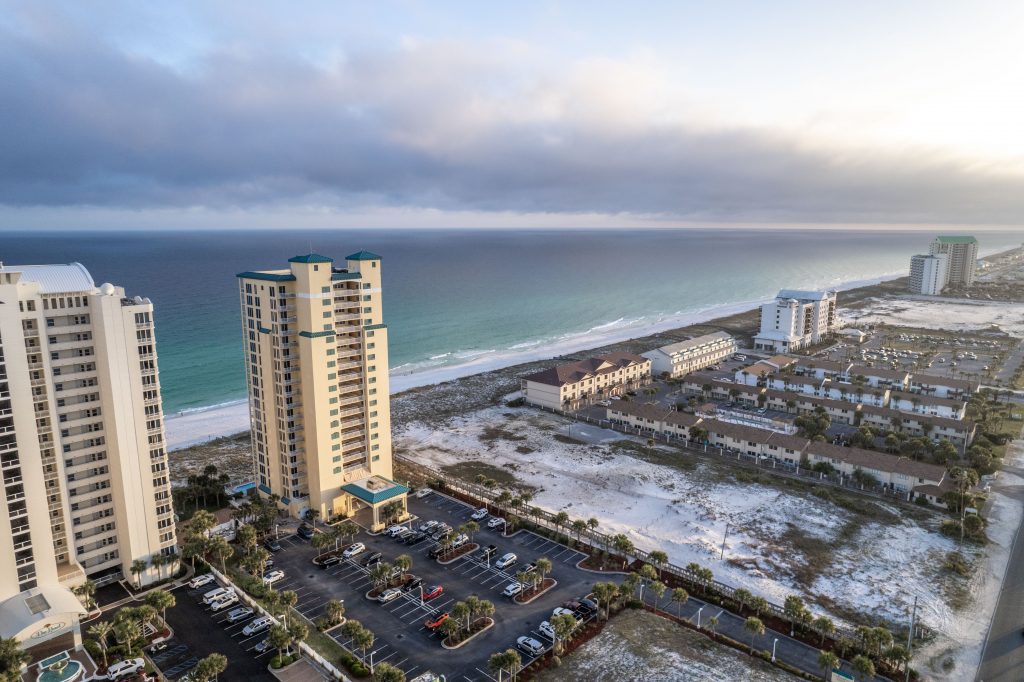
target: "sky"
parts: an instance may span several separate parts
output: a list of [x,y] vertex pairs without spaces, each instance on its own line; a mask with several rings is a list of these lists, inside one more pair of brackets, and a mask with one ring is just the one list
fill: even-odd
[[798,226],[1021,226],[1024,217],[1024,59],[1020,58],[1024,3],[938,0],[818,2],[531,2],[357,1],[139,3],[0,0],[0,228],[413,227]]

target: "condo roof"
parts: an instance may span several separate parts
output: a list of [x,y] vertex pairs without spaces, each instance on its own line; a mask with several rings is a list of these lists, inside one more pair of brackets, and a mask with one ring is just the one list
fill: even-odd
[[95,287],[95,283],[87,269],[80,263],[75,262],[68,264],[59,264],[12,266],[0,266],[0,272],[20,272],[22,281],[29,281],[37,283],[42,294],[92,291]]
[[237,278],[256,279],[261,280],[278,282],[291,281],[295,281],[295,276],[286,271],[246,271],[236,275]]
[[828,291],[806,290],[784,289],[779,291],[777,298],[786,299],[792,299],[812,301],[817,301],[824,300],[831,297],[835,293]]
[[526,376],[525,380],[553,386],[560,386],[577,382],[590,377],[608,373],[635,364],[650,364],[650,359],[625,352],[615,352],[609,354],[588,358],[577,362],[560,365]]
[[678,353],[686,350],[719,340],[726,340],[732,338],[731,335],[723,331],[718,331],[660,347],[656,349],[668,354]]
[[964,235],[959,236],[953,235],[955,236],[940,236],[936,237],[936,242],[947,244],[966,244],[977,243],[976,237]]
[[760,361],[742,368],[738,372],[744,372],[749,375],[757,377],[771,375],[777,371],[777,367],[762,361]]
[[316,253],[311,253],[306,255],[301,255],[290,258],[288,262],[293,263],[304,263],[309,264],[329,263],[333,262],[333,259]]
[[955,399],[946,398],[918,393],[912,393],[901,391],[893,391],[889,394],[891,399],[899,399],[926,405],[939,405],[959,408],[964,406],[964,401]]
[[979,382],[932,375],[915,373],[911,377],[911,383],[916,384],[932,386],[943,386],[949,388],[960,389],[973,392],[978,386]]
[[382,260],[382,257],[366,250],[361,250],[346,257],[347,261],[376,260]]
[[895,379],[901,381],[905,381],[909,375],[907,371],[881,367],[869,367],[865,365],[851,365],[849,369],[849,375],[852,377],[857,375],[861,375],[865,377],[874,377],[882,379]]
[[915,461],[901,456],[897,456],[856,448],[839,446],[827,443],[812,441],[807,447],[806,451],[810,454],[848,463],[859,468],[866,468],[912,476],[927,481],[942,481],[945,474],[945,469],[939,466]]

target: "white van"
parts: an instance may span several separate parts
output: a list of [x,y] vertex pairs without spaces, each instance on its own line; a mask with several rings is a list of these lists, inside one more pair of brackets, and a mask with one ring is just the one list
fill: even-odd
[[223,598],[229,594],[234,594],[234,588],[219,587],[205,593],[203,597],[203,603],[208,605]]
[[107,672],[107,679],[114,680],[127,675],[132,675],[144,669],[145,665],[143,658],[137,658],[133,659],[129,659],[118,662],[108,667]]

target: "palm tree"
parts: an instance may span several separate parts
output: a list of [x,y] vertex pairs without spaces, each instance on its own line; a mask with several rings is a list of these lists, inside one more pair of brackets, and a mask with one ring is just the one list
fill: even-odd
[[764,634],[765,631],[765,627],[762,621],[758,618],[752,616],[747,618],[744,623],[744,627],[751,635],[750,653],[753,654],[754,642],[755,638]]
[[346,544],[360,532],[360,528],[353,521],[346,519],[337,526],[338,537]]
[[514,681],[522,667],[522,660],[518,651],[512,648],[510,648],[504,652],[507,662],[507,667],[510,673],[512,680]]
[[478,619],[483,618],[491,618],[495,612],[496,608],[494,604],[488,600],[484,600],[480,599],[475,607],[474,614]]
[[719,616],[710,616],[707,620],[707,626],[710,631],[714,634],[716,633],[716,629],[719,622]]
[[107,657],[108,645],[108,638],[114,629],[113,624],[109,621],[100,621],[89,627],[88,631],[100,646],[104,662],[104,668],[108,665]]
[[332,626],[340,623],[344,616],[345,610],[344,604],[340,601],[336,599],[332,599],[327,602],[325,612],[328,620]]
[[196,511],[188,522],[188,527],[193,532],[202,535],[207,535],[208,531],[216,525],[216,519],[213,514],[203,508]]
[[156,570],[158,576],[158,580],[162,580],[163,576],[162,568],[169,563],[168,558],[161,554],[155,554],[150,557],[149,565]]
[[289,647],[292,641],[292,636],[287,627],[280,624],[275,624],[269,629],[267,637],[269,645],[277,651],[277,658],[280,660],[283,650]]
[[623,570],[629,564],[629,554],[635,550],[633,544],[624,534],[617,534],[612,539],[613,548],[622,556],[623,563],[622,564]]
[[829,679],[831,671],[839,667],[840,661],[837,655],[830,651],[821,650],[817,660],[818,665],[824,672],[824,679]]
[[851,664],[855,673],[861,681],[868,680],[874,677],[875,673],[875,667],[871,659],[863,655],[858,655],[851,660]]
[[459,623],[460,629],[469,630],[470,624],[469,619],[472,614],[469,605],[463,601],[457,601],[450,610],[451,619]]
[[552,521],[555,527],[556,533],[560,533],[563,526],[566,526],[569,522],[569,516],[567,512],[563,511],[559,511],[552,519]]
[[226,560],[234,554],[234,549],[223,536],[218,535],[210,539],[208,551],[213,557],[221,563],[222,573],[226,573]]
[[670,600],[677,604],[677,617],[681,617],[681,607],[689,600],[689,593],[683,588],[676,588],[672,590]]
[[213,653],[200,660],[189,677],[196,682],[205,682],[211,678],[216,679],[218,675],[226,670],[228,663],[228,659],[224,655],[217,653]]
[[87,610],[91,610],[95,604],[94,596],[97,588],[95,582],[88,578],[83,584],[73,589],[73,592],[82,599],[83,605]]
[[564,643],[576,629],[578,623],[575,617],[571,614],[562,614],[551,617],[550,622],[555,634],[555,650],[557,656],[561,653]]
[[288,615],[290,611],[296,604],[298,600],[298,596],[296,592],[290,590],[286,590],[279,593],[279,597],[281,612],[285,622],[287,625],[288,619]]
[[395,567],[401,570],[403,577],[411,568],[413,564],[413,559],[408,553],[397,556],[394,562]]
[[614,583],[606,582],[600,582],[593,585],[592,592],[599,605],[599,609],[603,608],[606,612],[610,609],[610,603],[614,593],[617,589]]
[[478,532],[480,527],[476,521],[471,520],[462,525],[462,531],[469,537],[469,541],[472,542],[474,533]]
[[338,541],[333,532],[321,532],[313,535],[310,541],[311,545],[322,552],[328,547],[334,544],[336,550]]
[[661,573],[662,567],[668,563],[668,558],[666,553],[660,550],[656,550],[649,553],[648,556],[649,561],[658,569],[658,579],[661,579]]
[[571,528],[576,537],[577,543],[580,543],[582,534],[587,528],[587,522],[581,519],[576,519],[571,522]]
[[489,657],[488,662],[488,667],[491,673],[496,673],[498,682],[502,682],[502,675],[508,667],[508,661],[505,652],[496,652]]
[[552,570],[552,562],[545,557],[537,558],[536,565],[536,569],[539,575],[539,584],[543,586],[546,575]]
[[369,577],[375,587],[380,587],[387,579],[393,568],[391,565],[385,562],[378,562],[369,572]]
[[135,559],[130,566],[130,571],[135,578],[136,587],[141,587],[141,574],[147,569],[147,562],[141,559]]
[[447,639],[453,639],[462,629],[461,624],[453,618],[449,618],[441,624],[440,629],[446,640]]
[[650,584],[650,589],[655,595],[654,608],[656,613],[657,613],[659,601],[664,594],[667,588],[667,585],[659,580],[656,580]]
[[830,636],[834,633],[835,627],[833,621],[826,616],[820,616],[813,620],[813,627],[821,634],[821,642],[822,645],[826,636]]
[[11,638],[0,638],[0,681],[5,682],[20,682],[21,676],[21,666],[31,661],[32,657],[20,647],[20,643],[13,637]]
[[190,560],[193,570],[195,569],[195,558],[206,556],[208,545],[208,540],[204,535],[193,533],[188,533],[185,537],[184,543],[182,551],[184,557]]
[[157,589],[146,594],[145,599],[145,603],[161,613],[161,617],[166,623],[166,609],[173,608],[176,604],[176,597],[171,593],[162,589]]
[[402,670],[386,662],[381,662],[375,666],[375,670],[373,674],[373,682],[406,682],[406,675]]

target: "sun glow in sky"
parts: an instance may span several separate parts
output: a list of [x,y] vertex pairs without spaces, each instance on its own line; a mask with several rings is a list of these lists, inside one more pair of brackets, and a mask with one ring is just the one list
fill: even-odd
[[0,1],[0,68],[6,76],[0,123],[0,227],[124,219],[146,226],[262,214],[334,224],[400,221],[428,224],[465,220],[482,224],[665,223],[1020,224],[1024,203],[1024,2],[677,2],[619,3],[321,2],[41,3]]

